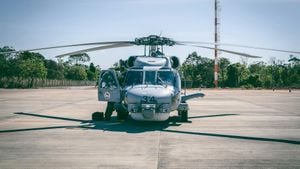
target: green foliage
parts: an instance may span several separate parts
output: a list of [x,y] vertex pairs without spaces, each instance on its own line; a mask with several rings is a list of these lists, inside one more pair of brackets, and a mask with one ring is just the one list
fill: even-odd
[[[86,54],[71,55],[66,63],[61,60],[57,62],[53,60],[47,59],[42,55],[38,53],[28,52],[23,52],[18,54],[14,53],[6,54],[0,54],[0,83],[0,87],[10,86],[15,87],[19,87],[10,84],[6,85],[1,84],[4,81],[18,81],[21,79],[31,81],[28,87],[34,86],[33,78],[46,79],[59,79],[82,80],[87,80],[96,81],[98,78],[101,70],[99,66],[96,66],[92,63],[88,66],[80,64],[90,60],[89,56]],[[230,63],[229,59],[220,58],[219,63],[219,86],[224,87],[239,87],[247,89],[252,88],[282,88],[287,87],[300,88],[300,59],[291,55],[287,63],[273,58],[271,60],[271,64],[267,64],[263,62],[254,63],[247,66],[245,64],[237,63]],[[214,73],[214,60],[198,55],[195,51],[189,55],[180,68],[183,75],[183,81],[187,80],[191,87],[213,87]],[[127,62],[122,60],[121,59],[120,64],[114,64],[113,68],[123,74],[127,71],[124,66]],[[5,46],[6,47],[0,48],[0,52],[14,51],[13,48]]]
[[85,69],[85,67],[81,66],[76,66],[78,65],[74,66],[73,66],[69,68],[68,69],[65,76],[67,79],[78,80],[87,80],[87,73]]
[[240,82],[240,77],[239,77],[241,73],[239,72],[241,72],[240,67],[241,64],[239,63],[235,63],[237,64],[232,64],[228,66],[227,71],[227,77],[228,77],[226,81],[227,86],[230,87],[238,87]]
[[227,69],[230,64],[230,61],[228,59],[224,58],[220,58],[219,61],[219,85],[223,87],[227,86],[226,85],[227,73]]
[[27,52],[23,52],[17,55],[16,55],[18,60],[27,60],[34,59],[43,60],[41,61],[45,60],[44,56],[40,55],[42,54],[30,52],[26,51]]
[[181,68],[181,71],[183,71],[183,73],[185,80],[191,81],[193,82],[192,85],[194,87],[198,87],[202,86],[207,87],[212,87],[213,85],[213,67],[214,63],[213,60],[208,58],[202,57],[195,52],[193,52],[193,53],[189,55],[183,64]]
[[248,84],[254,87],[261,87],[262,82],[261,84],[261,82],[258,74],[251,74],[248,79],[247,81],[247,85]]
[[44,58],[41,54],[37,53],[29,52],[23,52],[19,54],[15,57],[16,62],[12,62],[16,68],[14,73],[11,73],[18,77],[27,78],[46,78],[47,74],[47,70],[44,64]]
[[96,79],[95,73],[89,70],[87,70],[87,79],[91,81],[95,81]]
[[[11,58],[15,55],[13,54],[0,54],[0,78],[1,78],[12,75],[12,72],[11,67],[13,66],[12,63],[13,62]],[[15,50],[7,46],[2,47],[4,48],[0,48],[0,52],[8,52],[13,51]]]
[[9,62],[5,59],[0,58],[0,78],[5,77],[7,75],[7,71],[9,68]]
[[87,70],[87,79],[91,81],[95,81],[97,80],[99,75],[100,75],[100,68],[95,67],[93,63],[90,63],[89,68]]
[[47,79],[64,79],[64,65],[53,60],[45,60],[44,62],[47,69]]
[[[4,54],[0,55],[0,76],[1,78],[5,77],[34,78],[45,78],[47,74],[47,70],[45,67],[43,62],[44,58],[43,56],[37,53],[27,52],[22,52],[24,53],[16,54]],[[0,51],[4,52],[7,51],[14,51],[14,49],[7,47],[2,47],[4,48],[0,48]]]
[[96,72],[96,68],[93,63],[90,63],[89,67],[89,71],[93,72],[94,74]]
[[249,74],[250,74],[249,70],[246,66],[246,65],[238,63],[234,63],[236,64],[232,64],[227,67],[227,78],[226,83],[228,86],[229,87],[238,87],[242,85],[244,85],[248,83]]
[[[263,62],[254,63],[248,66],[244,64],[239,63],[235,63],[231,64],[228,59],[220,58],[219,63],[219,86],[224,87],[239,87],[247,89],[254,88],[282,88],[289,87],[300,88],[300,60],[292,55],[289,60],[288,64],[284,64],[284,62],[280,60],[276,60],[275,58],[271,58],[271,64],[269,65]],[[187,58],[180,69],[183,73],[185,80],[192,84],[191,87],[197,87],[202,86],[209,87],[213,87],[213,80],[214,72],[213,67],[214,63],[212,59],[207,58],[199,56],[196,52],[192,52]]]
[[[0,54],[0,87],[32,87],[36,84],[36,79],[51,79],[62,80],[66,79],[73,80],[87,80],[96,81],[100,73],[100,67],[96,66],[92,63],[88,66],[82,65],[78,63],[85,62],[91,60],[87,54],[77,55],[72,55],[67,62],[63,62],[63,60],[58,60],[58,62],[50,59],[45,59],[45,57],[39,53],[29,52],[23,52],[21,53]],[[14,51],[14,49],[9,47],[0,48],[0,52],[5,52]],[[22,81],[22,85],[15,85],[15,83],[9,83],[12,82],[16,82],[18,81]],[[28,82],[28,85],[24,85],[23,82]]]
[[32,59],[20,60],[18,63],[19,75],[24,78],[46,78],[47,74],[47,70],[42,60],[35,58]]

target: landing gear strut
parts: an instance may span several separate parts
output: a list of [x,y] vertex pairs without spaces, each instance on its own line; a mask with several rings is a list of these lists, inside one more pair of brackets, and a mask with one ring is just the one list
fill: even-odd
[[122,110],[118,110],[120,111],[117,111],[117,119],[120,120],[126,120],[128,116],[128,112]]
[[117,112],[117,120],[126,120],[129,114],[126,107],[123,107],[125,106],[121,104],[123,103],[116,103],[115,106],[115,108]]
[[183,102],[179,104],[178,109],[178,115],[181,122],[187,122],[188,120],[188,110],[189,108],[187,103],[185,102]]
[[186,110],[181,110],[183,111],[178,111],[178,115],[181,122],[187,122],[188,120],[188,111]]
[[114,104],[116,103],[112,102],[107,102],[107,105],[105,113],[105,121],[110,121],[112,113],[113,113],[114,109]]

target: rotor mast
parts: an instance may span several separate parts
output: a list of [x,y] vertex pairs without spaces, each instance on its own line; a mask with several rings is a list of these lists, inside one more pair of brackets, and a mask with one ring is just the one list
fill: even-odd
[[218,86],[218,80],[219,68],[219,64],[218,51],[219,41],[220,43],[219,28],[220,23],[219,20],[219,7],[220,3],[219,0],[215,0],[214,8],[215,14],[215,41],[214,58],[215,56],[214,65],[214,84],[216,89]]
[[151,35],[147,37],[138,38],[137,37],[133,43],[136,45],[144,45],[144,54],[146,57],[146,49],[148,45],[149,52],[148,56],[152,56],[154,57],[161,56],[165,55],[163,53],[163,46],[172,46],[176,44],[177,43],[173,40],[165,37],[161,37],[156,35]]

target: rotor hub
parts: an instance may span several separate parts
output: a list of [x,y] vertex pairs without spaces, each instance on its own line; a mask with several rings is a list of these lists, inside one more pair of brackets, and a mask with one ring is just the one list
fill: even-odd
[[147,37],[136,38],[134,42],[137,45],[155,46],[172,46],[176,44],[177,43],[173,40],[165,37],[161,37],[156,35],[151,35]]

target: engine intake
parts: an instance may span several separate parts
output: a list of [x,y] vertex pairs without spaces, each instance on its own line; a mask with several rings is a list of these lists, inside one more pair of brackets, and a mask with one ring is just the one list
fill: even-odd
[[171,67],[175,69],[179,67],[180,63],[179,58],[175,56],[172,56],[170,59],[171,63]]

